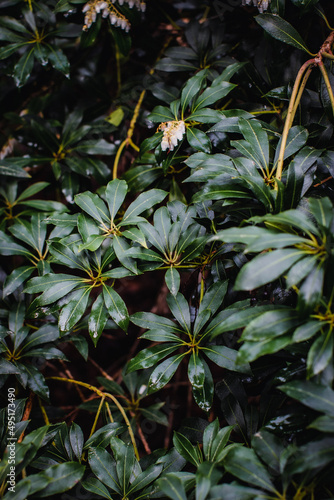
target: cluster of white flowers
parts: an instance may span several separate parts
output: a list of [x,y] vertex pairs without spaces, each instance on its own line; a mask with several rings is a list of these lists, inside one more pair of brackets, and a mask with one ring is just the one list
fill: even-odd
[[[129,31],[131,26],[127,18],[120,13],[113,4],[114,4],[116,0],[89,0],[84,6],[82,10],[85,15],[85,23],[83,29],[86,30],[95,22],[98,14],[102,12],[102,17],[105,18],[109,17],[110,23],[115,26],[125,30],[127,32]],[[146,5],[144,1],[140,0],[118,0],[119,5],[123,5],[125,1],[129,6],[131,8],[135,6],[138,10],[145,11]]]
[[163,136],[161,144],[162,151],[168,150],[172,151],[177,145],[178,141],[182,140],[183,136],[185,133],[185,125],[184,121],[180,120],[181,121],[170,121],[160,124],[159,129],[163,131]]
[[242,5],[251,5],[253,2],[253,5],[257,7],[260,13],[263,13],[266,9],[267,11],[270,1],[271,0],[242,0]]

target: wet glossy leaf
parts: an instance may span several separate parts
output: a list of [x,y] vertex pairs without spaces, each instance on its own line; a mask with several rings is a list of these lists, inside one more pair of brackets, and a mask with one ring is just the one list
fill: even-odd
[[257,486],[273,493],[277,492],[271,481],[270,476],[265,468],[259,460],[253,450],[240,446],[232,449],[225,460],[224,465],[227,471],[250,485]]
[[176,296],[168,295],[167,300],[168,305],[174,317],[186,332],[190,332],[191,324],[190,316],[189,307],[188,303],[185,298],[182,294],[178,293]]
[[16,86],[20,87],[24,85],[28,80],[32,71],[34,62],[34,48],[29,48],[21,57],[18,62],[15,66],[13,75]]
[[129,319],[127,308],[123,300],[115,290],[111,287],[103,284],[103,295],[106,308],[108,312],[117,325],[125,331],[127,330]]
[[191,146],[195,149],[199,151],[201,151],[205,153],[210,153],[211,149],[211,142],[208,136],[202,131],[194,127],[188,127],[186,131],[187,139],[190,145]]
[[165,275],[165,281],[168,288],[170,292],[173,296],[176,296],[179,290],[180,284],[180,277],[179,273],[175,268],[171,266],[167,271]]
[[100,294],[95,301],[92,306],[91,311],[89,318],[88,327],[89,333],[92,339],[95,346],[96,346],[106,324],[108,318],[108,314],[104,304],[103,294]]
[[329,415],[334,416],[334,392],[328,387],[323,386],[309,380],[295,380],[278,388],[290,397],[296,399],[305,405],[317,411],[319,411]]
[[104,486],[102,482],[97,479],[93,477],[88,477],[88,478],[81,482],[83,488],[88,491],[100,497],[106,498],[110,500],[112,500],[112,498],[108,491],[108,489]]
[[110,488],[117,493],[122,494],[122,492],[117,475],[116,469],[116,465],[115,461],[105,449],[99,448],[90,448],[88,454],[88,458],[89,464],[93,472],[96,476],[102,483]]
[[236,362],[237,358],[238,351],[224,346],[216,345],[209,345],[202,348],[201,351],[212,361],[219,366],[226,369],[243,373],[251,373],[249,364],[241,365]]
[[251,290],[257,288],[273,281],[279,277],[300,259],[304,254],[304,250],[295,249],[281,249],[259,255],[253,259],[243,267],[238,275],[235,286],[235,290]]
[[180,454],[182,456],[189,462],[194,465],[198,467],[201,463],[202,459],[201,453],[198,447],[194,446],[184,435],[178,432],[174,432],[173,441],[174,446]]
[[160,389],[166,385],[172,377],[176,371],[179,365],[186,354],[178,354],[171,357],[167,359],[157,366],[152,373],[150,377],[149,384],[149,394]]
[[299,34],[292,25],[276,14],[269,14],[267,13],[256,16],[256,20],[260,26],[272,36],[277,39],[283,42],[293,46],[306,52],[310,54],[310,53],[303,40]]

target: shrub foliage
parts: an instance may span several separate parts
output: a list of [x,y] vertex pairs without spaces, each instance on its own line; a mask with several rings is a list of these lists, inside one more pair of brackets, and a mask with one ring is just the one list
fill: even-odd
[[89,0],[86,4],[81,0],[2,0],[0,6],[2,136],[0,146],[0,242],[2,295],[0,309],[0,384],[2,391],[0,417],[0,497],[9,500],[43,498],[215,500],[308,500],[333,498],[334,434],[333,345],[334,305],[333,175],[334,75],[333,67],[334,13],[332,2],[324,0],[190,1]]

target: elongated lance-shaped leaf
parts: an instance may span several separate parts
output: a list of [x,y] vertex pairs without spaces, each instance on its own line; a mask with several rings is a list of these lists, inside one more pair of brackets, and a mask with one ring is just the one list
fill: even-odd
[[275,38],[283,42],[293,46],[299,49],[303,50],[309,54],[311,54],[307,47],[305,43],[299,34],[292,25],[276,14],[271,14],[267,13],[256,16],[255,19],[262,28]]
[[138,274],[138,270],[136,261],[127,255],[127,251],[131,248],[127,241],[123,238],[116,235],[113,238],[113,247],[116,255],[121,264],[135,274]]
[[202,348],[201,351],[212,361],[219,366],[228,370],[233,371],[244,373],[251,373],[250,367],[247,363],[243,365],[237,364],[237,359],[238,351],[232,349],[225,346],[215,345],[210,345]]
[[238,275],[235,285],[235,290],[252,290],[271,282],[279,277],[305,255],[305,251],[293,248],[291,249],[281,249],[259,255],[249,262],[243,267]]
[[278,388],[290,397],[296,399],[305,405],[313,409],[324,413],[333,417],[334,415],[334,392],[331,388],[321,385],[309,380],[296,380],[280,386]]
[[175,447],[180,454],[182,456],[189,462],[195,466],[198,467],[202,461],[202,456],[200,450],[196,446],[191,443],[187,437],[182,434],[178,432],[174,432],[173,439],[173,443]]
[[127,308],[123,300],[115,290],[111,287],[103,284],[103,294],[105,305],[111,317],[119,327],[126,331],[128,326],[129,321],[129,317],[128,313]]
[[[171,121],[176,119],[170,109],[164,106],[156,106],[153,110],[148,116],[148,119],[154,122],[162,122]],[[152,148],[154,147],[153,145]]]
[[175,500],[187,500],[187,496],[185,490],[184,485],[181,479],[175,474],[170,473],[166,475],[158,480],[159,487],[170,499]]
[[153,464],[146,469],[135,478],[128,488],[127,493],[126,491],[127,496],[137,491],[142,490],[156,479],[157,479],[163,470],[163,466],[158,464]]
[[80,269],[84,271],[88,268],[85,262],[79,254],[75,254],[68,245],[63,244],[59,242],[55,242],[50,244],[49,250],[51,254],[55,259],[58,262],[72,269],[72,268],[76,269]]
[[227,291],[228,281],[224,280],[225,281],[218,281],[209,287],[205,293],[202,300],[199,308],[198,313],[199,314],[206,309],[211,311],[212,316],[215,313],[222,304],[222,303]]
[[7,296],[19,289],[19,288],[31,275],[34,272],[35,268],[34,266],[23,266],[13,270],[11,274],[6,278],[3,289],[3,297]]
[[92,305],[91,312],[89,317],[88,326],[89,333],[92,339],[95,346],[97,345],[98,340],[100,337],[106,324],[108,318],[108,314],[104,304],[103,294],[100,294]]
[[45,305],[50,304],[65,296],[76,287],[83,283],[83,278],[77,278],[79,277],[63,274],[47,274],[41,277],[36,277],[29,280],[25,289],[26,293],[34,293],[43,292],[43,294],[36,299],[36,305]]
[[258,160],[264,169],[268,168],[269,160],[269,143],[267,133],[263,129],[260,123],[256,120],[246,120],[243,118],[239,118],[239,124],[240,130],[244,137],[251,145],[252,149]]
[[60,313],[58,322],[60,330],[63,332],[71,330],[74,326],[81,318],[84,314],[86,310],[89,296],[92,287],[93,286],[89,285],[75,291],[73,296],[69,302],[63,307]]
[[92,193],[88,192],[81,193],[75,196],[75,203],[83,210],[91,216],[94,220],[98,221],[104,225],[106,222],[108,229],[110,226],[110,218],[105,204],[98,195]]
[[200,71],[195,75],[188,80],[181,93],[181,118],[183,119],[186,110],[191,101],[201,89],[205,78],[207,73],[207,69]]
[[160,389],[166,385],[173,376],[182,360],[186,356],[186,352],[181,354],[178,354],[171,357],[164,361],[155,368],[150,377],[149,384],[149,394]]
[[191,324],[189,307],[188,303],[185,298],[182,294],[178,293],[176,296],[168,295],[167,300],[168,305],[174,317],[186,332],[190,333]]
[[[236,85],[223,80],[218,86],[214,81],[212,86],[205,89],[196,100],[193,106],[193,113],[214,103],[226,96]],[[192,117],[191,115],[191,119],[195,119]]]
[[249,363],[265,355],[275,353],[285,348],[293,343],[291,338],[291,334],[285,334],[287,335],[282,335],[273,339],[272,338],[266,339],[262,341],[247,341],[243,344],[238,352],[237,361],[238,363],[243,364],[249,362]]
[[156,204],[161,202],[167,196],[167,192],[160,189],[151,189],[139,195],[134,202],[133,201],[126,211],[120,225],[128,224],[132,224],[132,220],[137,220],[134,218],[138,215],[151,208]]
[[[285,149],[284,154],[284,159],[287,159],[301,149],[305,144],[309,135],[307,129],[302,126],[297,125],[290,128],[288,135]],[[280,138],[276,150],[274,161],[274,166],[278,160],[279,156],[282,138]]]
[[96,478],[91,476],[81,482],[81,486],[86,490],[100,497],[106,498],[110,500],[112,500],[112,498],[107,489],[102,482],[97,479]]
[[31,49],[28,45],[28,50],[23,54],[15,66],[13,75],[16,86],[19,87],[23,86],[28,80],[32,71],[34,62],[34,47]]
[[281,456],[285,449],[281,441],[278,437],[271,433],[263,429],[258,432],[252,437],[252,446],[258,456],[262,458],[260,459],[269,466],[271,470],[275,470],[278,474],[280,471],[280,462]]
[[298,312],[293,309],[288,308],[265,312],[248,323],[242,335],[242,340],[249,341],[260,341],[280,336],[300,325],[303,320],[299,318]]
[[127,193],[128,189],[127,183],[123,180],[115,179],[107,184],[106,191],[106,198],[108,205],[110,213],[110,218],[113,222],[123,202]]
[[115,492],[122,495],[122,491],[116,470],[116,465],[115,461],[111,456],[106,450],[99,447],[95,448],[89,448],[88,457],[89,464],[93,472],[100,481],[104,484],[110,488]]
[[165,277],[165,281],[168,288],[170,292],[173,296],[176,296],[179,290],[180,284],[180,275],[178,271],[172,266],[166,271]]
[[172,333],[181,333],[183,330],[171,320],[157,315],[153,313],[142,312],[138,312],[131,316],[131,320],[134,324],[143,328],[155,330],[165,330]]
[[139,369],[144,369],[149,368],[155,365],[164,358],[172,353],[179,348],[179,345],[174,343],[173,344],[167,343],[169,344],[161,344],[148,348],[142,350],[133,358],[129,362],[127,366],[127,373],[135,371]]
[[20,255],[25,257],[29,259],[30,258],[34,257],[34,254],[28,250],[23,246],[19,244],[11,237],[2,231],[0,231],[0,253],[3,255]]
[[[161,247],[156,247],[161,250],[164,249],[169,250],[169,242],[168,238],[172,225],[169,211],[168,211],[167,207],[160,207],[154,214],[154,228],[161,241]],[[151,242],[154,244],[154,241]]]
[[239,446],[232,449],[227,456],[224,462],[224,465],[227,471],[243,481],[254,486],[258,486],[273,493],[279,494],[272,483],[270,476],[263,464],[259,460],[253,450],[240,446]]

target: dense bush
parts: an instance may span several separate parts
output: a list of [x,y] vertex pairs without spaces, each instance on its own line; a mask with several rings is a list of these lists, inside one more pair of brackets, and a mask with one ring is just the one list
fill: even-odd
[[85,4],[80,0],[1,0],[0,7],[2,136],[0,170],[1,327],[0,496],[7,500],[31,498],[123,499],[157,498],[209,500],[324,500],[334,497],[334,365],[333,358],[334,296],[333,185],[334,35],[332,2],[323,0],[195,1],[90,0]]

